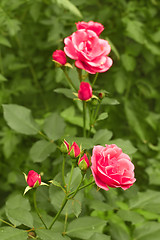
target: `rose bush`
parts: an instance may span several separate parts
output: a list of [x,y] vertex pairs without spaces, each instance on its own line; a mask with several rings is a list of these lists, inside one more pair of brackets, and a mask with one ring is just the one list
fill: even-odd
[[118,147],[114,144],[110,145],[106,145],[106,147],[100,146],[101,145],[95,146],[94,146],[92,155],[91,160],[92,165],[91,168],[93,176],[98,187],[99,187],[105,190],[109,190],[108,186],[113,188],[117,188],[119,187],[125,190],[132,186],[133,184],[136,180],[134,177],[134,166],[130,159],[128,155],[122,152],[122,149]]
[[80,87],[78,91],[78,97],[79,99],[84,101],[89,100],[92,96],[92,88],[90,84],[86,82],[81,82],[80,85]]
[[65,65],[67,61],[66,60],[66,56],[64,52],[65,51],[59,50],[55,50],[57,51],[53,52],[52,56],[53,60],[61,64],[61,65]]
[[86,29],[80,29],[75,32],[70,36],[64,39],[65,46],[64,49],[66,55],[72,59],[76,60],[75,64],[77,68],[83,69],[92,74],[94,74],[98,72],[106,72],[112,65],[112,59],[106,55],[110,54],[111,48],[108,42],[109,41],[103,40],[105,39],[100,39],[94,31]]
[[104,29],[104,27],[101,23],[90,21],[88,23],[83,21],[76,23],[76,26],[78,30],[82,29],[91,30],[93,31],[99,36]]
[[36,172],[32,170],[30,170],[27,177],[27,183],[29,186],[30,187],[34,187],[35,185],[39,186],[41,183],[41,178],[40,174],[39,174]]

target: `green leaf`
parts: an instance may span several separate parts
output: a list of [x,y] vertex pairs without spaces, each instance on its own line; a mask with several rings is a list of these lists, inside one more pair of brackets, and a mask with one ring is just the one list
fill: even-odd
[[15,228],[7,227],[1,227],[0,230],[0,239],[3,240],[26,240],[27,238],[27,232],[23,231],[25,230],[20,230]]
[[151,222],[145,222],[141,225],[136,227],[136,229],[134,231],[133,235],[134,239],[139,240],[151,240],[151,239],[155,240],[159,240],[160,232],[160,223],[156,222],[149,221]]
[[146,137],[145,138],[145,134],[143,130],[142,125],[137,116],[136,117],[136,113],[134,111],[132,104],[128,101],[129,102],[125,102],[125,112],[129,123],[132,128],[137,134],[142,141],[145,141]]
[[51,183],[55,186],[60,187],[64,192],[65,190],[60,183],[53,179],[54,180],[48,181]]
[[115,76],[115,83],[114,81],[115,87],[118,93],[123,94],[126,88],[127,84],[126,85],[127,81],[126,72],[121,68],[122,69],[118,69],[118,72],[117,70],[114,76]]
[[97,131],[94,136],[93,139],[94,145],[101,144],[99,145],[104,145],[110,140],[112,136],[112,132],[106,129],[102,129],[98,131]]
[[68,136],[67,138],[66,136],[66,140],[69,142],[74,142],[74,141],[80,146],[82,146],[82,149],[89,149],[93,147],[94,145],[93,139],[92,138],[78,137],[72,137]]
[[53,0],[53,2],[56,2],[59,6],[64,8],[68,10],[76,16],[80,18],[84,18],[83,17],[81,13],[77,7],[72,3],[68,0]]
[[0,44],[8,47],[11,47],[11,45],[7,38],[3,37],[5,36],[0,35]]
[[147,190],[146,192],[139,192],[135,197],[131,199],[129,203],[130,203],[130,209],[137,209],[137,208],[145,210],[156,213],[160,213],[160,209],[159,205],[160,201],[160,192],[151,190]]
[[43,240],[64,240],[64,239],[60,233],[55,233],[54,230],[50,230],[46,229],[48,230],[44,229],[37,229],[36,232],[38,236],[39,237]]
[[16,36],[15,35],[19,30],[20,32],[20,21],[19,21],[16,19],[10,19],[8,18],[6,22],[6,26],[8,31],[10,32],[8,33],[12,36]]
[[25,226],[33,227],[33,220],[32,216],[30,212],[31,207],[30,206],[28,199],[24,198],[22,195],[18,194],[10,197],[6,202],[6,204],[5,211],[8,218],[14,225],[18,226],[22,224],[27,225]]
[[[81,116],[76,114],[76,112],[74,106],[70,106],[70,107],[64,110],[61,114],[62,117],[68,122],[74,125],[78,126],[83,127],[83,120]],[[89,130],[89,120],[87,117],[86,122],[86,129]]]
[[123,21],[125,23],[126,27],[126,35],[134,40],[139,43],[143,44],[144,42],[145,37],[144,36],[143,26],[144,26],[142,22],[135,20],[131,20],[127,18],[124,18]]
[[120,58],[120,54],[119,54],[118,50],[111,40],[107,37],[105,39],[108,41],[111,47],[112,52],[113,51],[117,58],[118,60]]
[[136,67],[136,63],[135,58],[127,54],[123,54],[122,56],[121,54],[121,60],[124,67],[126,71],[134,71],[135,67]]
[[78,218],[78,217],[80,214],[82,210],[81,202],[80,201],[76,199],[72,199],[71,201],[73,202],[71,202],[74,215]]
[[35,162],[41,162],[45,160],[51,153],[55,152],[55,151],[57,147],[53,142],[51,142],[44,140],[40,140],[35,143],[34,144],[30,150],[29,155],[30,153],[30,156],[34,163]]
[[151,36],[152,40],[158,43],[159,41],[160,43],[160,28],[159,30],[151,34]]
[[119,103],[116,99],[105,97],[104,99],[103,97],[101,104],[104,105],[118,105]]
[[92,237],[87,240],[111,240],[111,237],[104,234],[99,233],[95,233],[91,236]]
[[6,82],[7,80],[1,73],[0,76],[0,82]]
[[144,218],[137,212],[132,211],[128,210],[119,210],[117,213],[119,217],[125,221],[130,222],[134,223],[132,224],[137,224],[143,222],[144,220]]
[[62,93],[63,94],[67,97],[72,99],[75,98],[75,95],[74,95],[72,90],[70,89],[62,88],[58,88],[53,91],[57,93]]
[[6,127],[5,127],[3,132],[2,134],[2,138],[0,142],[2,145],[3,143],[3,152],[6,158],[8,159],[16,149],[17,145],[18,144],[20,140],[18,136],[16,136],[15,132],[13,132],[10,128]]
[[28,135],[34,135],[38,133],[39,129],[38,125],[36,123],[33,118],[29,109],[15,104],[4,104],[3,107],[4,113],[4,117],[10,127],[14,130],[20,133]]
[[113,213],[112,214],[110,217],[110,222],[109,220],[110,228],[110,232],[113,239],[118,240],[130,240],[131,238],[129,231],[129,230],[121,218],[117,215]]
[[[22,224],[27,226],[33,228],[33,219],[31,213],[26,210],[23,209],[19,207],[18,208],[12,209],[8,209],[6,210],[6,214],[8,218],[11,222],[17,226]],[[19,224],[16,223],[20,222],[19,223]]]
[[[159,160],[154,159],[150,159],[148,162],[148,166],[145,170],[147,173],[149,177],[149,183],[155,185],[160,186],[160,164]],[[158,152],[159,150],[159,145],[158,143],[157,150]]]
[[81,217],[75,220],[74,220],[68,224],[68,226],[66,234],[70,236],[70,237],[83,239],[87,239],[91,237],[95,232],[101,233],[103,229],[106,224],[106,221],[95,217],[91,217],[85,216],[87,217]]
[[66,125],[62,117],[57,113],[53,113],[45,120],[43,129],[47,136],[54,141],[57,140],[64,135],[64,130]]
[[108,113],[106,112],[104,112],[99,115],[97,120],[95,121],[100,121],[105,119],[108,118]]

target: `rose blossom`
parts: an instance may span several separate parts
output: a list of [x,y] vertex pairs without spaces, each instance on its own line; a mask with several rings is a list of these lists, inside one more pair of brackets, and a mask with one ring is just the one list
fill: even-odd
[[98,187],[102,188],[105,190],[109,190],[108,186],[114,188],[120,187],[124,190],[128,189],[136,180],[134,177],[134,166],[130,159],[128,155],[122,152],[122,149],[118,147],[114,144],[110,145],[104,145],[107,147],[99,146],[101,145],[95,146],[94,146],[92,155],[91,160],[92,165],[91,168],[93,176]]
[[112,63],[112,59],[107,56],[110,52],[111,48],[109,44],[106,40],[100,39],[95,32],[91,30],[81,29],[75,32],[70,36],[64,39],[65,46],[64,49],[66,55],[72,59],[76,60],[75,64],[77,68],[83,69],[92,74],[94,74],[98,72],[105,72],[111,67]]
[[37,182],[39,186],[41,183],[41,178],[40,174],[39,174],[36,172],[32,170],[30,170],[27,177],[27,185],[28,183],[29,187],[34,187],[36,184]]
[[77,143],[75,142],[73,142],[73,143],[68,154],[68,156],[69,154],[71,158],[77,158],[79,156],[80,152],[81,152],[79,147]]
[[64,52],[65,51],[59,50],[55,50],[57,51],[53,52],[52,56],[53,60],[54,60],[62,65],[65,65],[66,63],[66,56]]
[[104,29],[104,27],[101,23],[90,21],[88,23],[83,21],[76,23],[76,26],[78,30],[83,29],[91,30],[93,31],[99,36]]
[[80,85],[80,87],[78,91],[78,97],[79,99],[84,101],[89,100],[92,96],[92,88],[89,83],[85,82],[81,82]]

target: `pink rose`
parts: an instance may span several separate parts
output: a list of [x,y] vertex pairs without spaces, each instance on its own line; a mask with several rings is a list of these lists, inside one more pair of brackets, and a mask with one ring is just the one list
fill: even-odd
[[83,21],[81,22],[76,23],[76,26],[78,30],[83,29],[91,30],[93,31],[99,36],[104,29],[104,27],[101,23],[90,21],[88,23]]
[[78,164],[79,168],[83,171],[85,171],[89,168],[90,164],[89,160],[86,154],[84,154],[80,159],[78,162]]
[[27,185],[28,183],[29,187],[33,187],[38,186],[41,184],[41,178],[40,174],[39,174],[36,172],[32,170],[30,170],[27,177]]
[[75,64],[77,68],[83,69],[92,74],[94,74],[98,72],[105,72],[111,67],[112,63],[112,59],[107,56],[110,52],[111,48],[109,44],[106,40],[100,39],[94,31],[82,29],[75,32],[70,36],[64,39],[65,46],[64,49],[66,55],[72,59],[76,60]]
[[81,82],[80,85],[80,87],[78,91],[78,97],[79,99],[84,101],[89,100],[92,96],[92,88],[89,83],[85,82]]
[[53,60],[54,60],[62,65],[65,65],[66,63],[66,56],[64,52],[65,51],[59,50],[55,50],[57,51],[53,52],[52,56]]
[[109,190],[108,186],[114,188],[120,187],[124,190],[128,189],[136,180],[134,177],[134,166],[130,159],[128,155],[123,153],[121,149],[114,144],[110,145],[104,145],[107,147],[99,146],[101,145],[95,146],[94,146],[92,155],[91,160],[92,165],[91,168],[93,176],[98,187],[102,188],[107,191],[108,190]]
[[71,147],[69,152],[68,155],[70,155],[71,158],[77,158],[79,156],[80,152],[81,152],[79,147],[76,142],[74,142]]

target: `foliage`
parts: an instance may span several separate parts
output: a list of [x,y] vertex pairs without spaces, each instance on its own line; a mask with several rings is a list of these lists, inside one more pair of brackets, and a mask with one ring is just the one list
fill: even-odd
[[[1,151],[0,173],[1,177],[0,192],[1,196],[0,203],[0,218],[10,222],[11,228],[1,221],[0,234],[0,239],[26,239],[34,225],[37,239],[87,239],[126,240],[133,239],[138,240],[159,239],[160,225],[159,195],[160,177],[160,129],[159,125],[160,111],[159,91],[160,85],[158,78],[160,71],[159,67],[160,59],[160,33],[159,20],[160,6],[157,0],[144,1],[132,0],[113,1],[109,0],[80,0],[34,0],[0,0],[0,81],[1,89],[0,93],[1,115],[0,123],[1,127],[0,137]],[[22,197],[26,185],[22,172],[27,172],[31,169],[42,173],[43,178],[46,182],[54,178],[57,182],[61,181],[58,174],[61,170],[62,159],[58,147],[64,138],[70,141],[75,141],[89,151],[94,145],[116,143],[126,154],[131,154],[136,171],[136,183],[132,188],[124,192],[116,189],[111,189],[107,192],[99,191],[95,188],[86,189],[84,194],[77,194],[77,200],[72,204],[68,205],[68,227],[64,238],[58,233],[66,231],[61,221],[63,214],[52,230],[41,229],[41,223],[35,214],[30,212],[31,206],[26,197]],[[70,89],[60,68],[56,68],[51,58],[54,50],[63,48],[63,39],[75,30],[75,22],[92,20],[102,23],[105,27],[102,37],[108,40],[112,48],[111,56],[114,61],[113,67],[108,71],[98,76],[96,84],[107,91],[100,107],[98,118],[94,125],[89,141],[82,137],[82,128],[83,124],[81,119],[82,107],[81,102],[72,100],[76,98]],[[55,209],[61,199],[59,186],[51,186],[48,193],[44,186],[38,190],[38,204],[41,209],[45,209],[41,213],[49,226],[52,219],[49,217],[56,213]],[[69,77],[75,77],[75,85],[78,86],[78,75],[75,70],[68,68]],[[88,80],[92,82],[94,76],[89,76]],[[65,171],[69,171],[69,163]],[[80,217],[74,220],[74,215]],[[77,224],[80,228],[76,229]],[[75,204],[79,205],[74,208]]]

